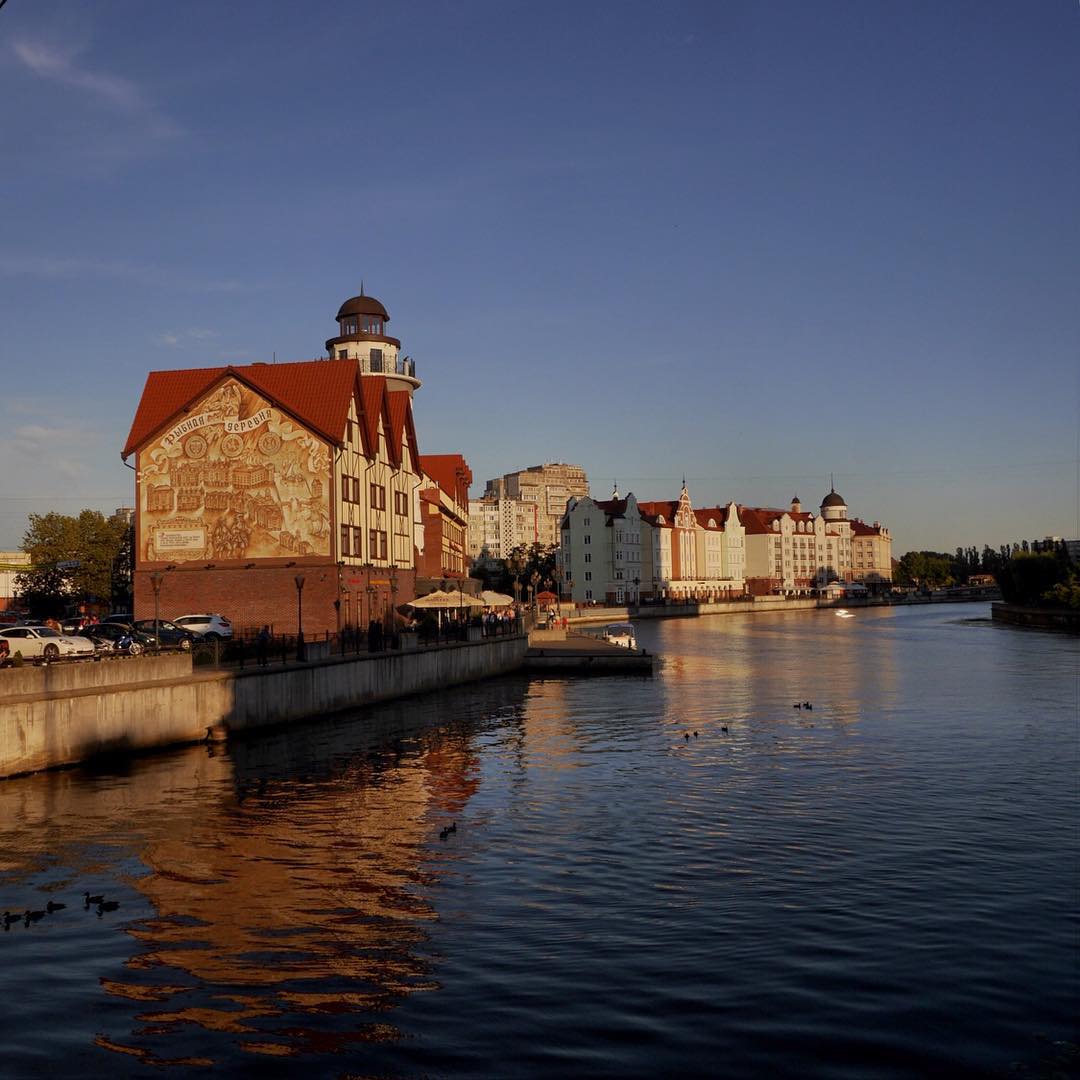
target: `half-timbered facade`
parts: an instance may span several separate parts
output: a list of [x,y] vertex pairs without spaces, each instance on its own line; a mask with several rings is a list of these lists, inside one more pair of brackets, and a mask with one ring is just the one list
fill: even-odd
[[[339,354],[326,360],[151,372],[123,452],[136,472],[135,616],[153,617],[156,603],[162,618],[193,612],[220,612],[242,628],[271,624],[275,631],[293,633],[302,626],[307,636],[376,619],[391,622],[393,609],[412,598],[422,529],[419,503],[420,465],[411,398],[419,384],[411,361],[401,371],[395,348],[390,371],[373,370],[372,358]],[[351,330],[356,308],[378,306],[379,324],[353,336],[382,332],[387,315],[379,302],[361,295],[342,306],[343,330]]]

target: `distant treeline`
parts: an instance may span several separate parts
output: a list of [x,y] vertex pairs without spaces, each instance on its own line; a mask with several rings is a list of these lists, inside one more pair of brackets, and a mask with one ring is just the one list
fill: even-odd
[[1080,607],[1080,578],[1063,541],[1025,541],[995,548],[985,545],[981,551],[976,547],[957,548],[954,554],[929,551],[909,551],[894,566],[893,583],[929,589],[938,589],[967,583],[975,575],[992,575],[1006,601],[1026,605]]

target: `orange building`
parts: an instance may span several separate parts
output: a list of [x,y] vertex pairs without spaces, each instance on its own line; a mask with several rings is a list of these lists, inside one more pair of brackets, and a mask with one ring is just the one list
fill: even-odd
[[432,580],[467,578],[470,568],[467,548],[468,540],[469,489],[473,478],[466,460],[459,454],[421,455],[420,463],[423,476],[420,491],[420,509],[423,537],[423,549],[418,558],[417,576]]
[[362,294],[347,301],[337,315],[341,334],[331,340],[333,359],[151,372],[121,456],[134,459],[136,494],[135,616],[154,617],[156,584],[162,618],[197,612],[219,612],[243,628],[271,624],[277,632],[295,632],[301,619],[307,636],[376,619],[391,620],[391,610],[415,595],[416,553],[421,534],[419,503],[421,475],[411,396],[420,385],[412,360],[397,358],[397,342],[382,333],[389,316],[378,301]]

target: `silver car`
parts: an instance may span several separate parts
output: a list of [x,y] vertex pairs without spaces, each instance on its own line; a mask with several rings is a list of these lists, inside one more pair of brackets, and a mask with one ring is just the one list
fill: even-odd
[[93,657],[95,653],[95,645],[88,639],[80,636],[65,635],[45,625],[25,625],[0,630],[0,637],[8,642],[11,659],[19,652],[25,659],[38,658],[53,660],[63,657]]

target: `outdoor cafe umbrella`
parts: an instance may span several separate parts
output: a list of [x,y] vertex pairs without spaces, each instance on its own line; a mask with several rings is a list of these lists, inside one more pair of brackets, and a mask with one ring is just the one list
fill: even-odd
[[415,609],[428,609],[449,610],[467,607],[481,607],[485,605],[483,601],[466,593],[436,591],[409,602],[409,606]]
[[548,602],[557,601],[558,597],[555,593],[548,591],[542,591],[536,595],[536,600],[541,603]]
[[484,604],[489,607],[505,607],[510,606],[513,602],[512,596],[489,590],[484,590],[481,595]]

